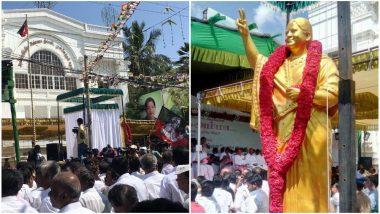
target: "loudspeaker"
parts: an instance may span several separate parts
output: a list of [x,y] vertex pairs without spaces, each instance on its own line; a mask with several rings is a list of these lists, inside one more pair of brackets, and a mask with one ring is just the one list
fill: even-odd
[[360,157],[359,160],[359,164],[363,164],[364,168],[367,170],[369,170],[372,166],[372,157]]
[[57,143],[49,143],[51,144],[46,144],[47,160],[51,160],[58,161],[59,157],[59,144]]

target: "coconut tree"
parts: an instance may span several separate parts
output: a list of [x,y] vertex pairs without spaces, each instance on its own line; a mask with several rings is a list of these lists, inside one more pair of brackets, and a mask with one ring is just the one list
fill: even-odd
[[175,63],[178,64],[180,66],[178,70],[179,72],[184,73],[188,73],[189,71],[189,43],[187,43],[185,42],[183,46],[181,46],[179,50],[177,52],[180,57],[178,61]]
[[123,45],[125,55],[127,60],[131,61],[130,70],[134,75],[142,74],[145,75],[151,75],[164,72],[167,69],[171,70],[171,64],[170,59],[165,56],[161,55],[155,53],[156,49],[156,44],[158,39],[161,35],[161,31],[157,29],[152,29],[147,37],[147,32],[143,29],[145,29],[145,22],[141,22],[140,24],[135,20],[130,27],[122,28],[125,35],[125,41]]

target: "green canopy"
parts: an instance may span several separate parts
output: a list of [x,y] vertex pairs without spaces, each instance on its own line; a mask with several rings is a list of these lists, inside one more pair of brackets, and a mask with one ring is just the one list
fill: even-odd
[[[97,103],[111,99],[123,95],[123,91],[119,89],[98,88],[89,88],[89,93],[91,98],[90,99],[90,103]],[[56,99],[57,101],[62,102],[82,103],[84,102],[83,98],[84,99],[83,95],[86,93],[85,88],[79,88],[69,92],[58,95]]]
[[268,1],[267,3],[272,5],[279,9],[281,11],[287,13],[287,12],[291,13],[292,12],[296,12],[300,10],[304,9],[317,3],[319,3],[316,1]]
[[[192,61],[202,62],[215,64],[219,64],[227,66],[249,68],[250,66],[246,57],[244,46],[240,33],[235,30],[219,27],[216,25],[210,25],[205,22],[193,20],[191,23],[191,42],[192,46],[191,51]],[[268,56],[279,46],[270,35],[266,35],[252,34],[252,39],[261,54]]]
[[[118,104],[104,104],[92,103],[90,106],[91,110],[96,110],[113,109],[119,109],[119,108]],[[83,104],[75,106],[71,107],[68,107],[64,109],[64,114],[66,114],[74,112],[81,111],[85,108]]]

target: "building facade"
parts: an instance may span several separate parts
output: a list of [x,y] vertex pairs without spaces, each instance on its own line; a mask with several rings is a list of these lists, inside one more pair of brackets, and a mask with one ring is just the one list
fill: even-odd
[[[95,59],[100,44],[106,41],[110,32],[108,27],[86,24],[48,9],[17,9],[15,10],[2,10],[2,55],[3,59],[9,58],[12,59],[15,84],[15,92],[17,118],[31,118],[31,93],[29,81],[33,90],[34,118],[57,118],[58,114],[57,103],[56,99],[57,95],[79,88],[83,87],[83,82],[81,81],[84,64],[84,56],[88,55],[88,63]],[[116,75],[127,77],[128,65],[123,59],[123,51],[122,44],[123,38],[120,34],[114,41],[100,62],[92,72],[101,75],[109,76]],[[17,33],[27,17],[28,22],[30,54],[31,62],[31,77],[28,72],[28,61],[24,61],[29,58],[27,37],[23,38]],[[9,103],[2,103],[2,118],[11,118]],[[127,83],[116,86],[124,91],[124,103],[128,102],[128,96]],[[59,103],[59,114],[62,118],[64,108],[73,104]],[[90,87],[97,87],[96,83],[90,81]],[[118,101],[120,108],[122,103]]]
[[[379,38],[378,13],[379,13],[378,5],[378,1],[353,1],[351,4],[351,28],[352,50],[352,63],[353,79],[355,82],[355,92],[357,96],[360,93],[372,93],[378,100],[378,68],[377,61]],[[313,29],[313,39],[321,41],[323,48],[323,52],[333,57],[338,57],[338,31],[339,27],[337,21],[337,2],[324,1],[326,2],[320,2],[318,6],[308,11],[308,17]],[[378,117],[376,114],[376,118],[361,120],[356,119],[357,124],[367,124],[360,130],[356,130],[362,132],[362,138],[359,143],[361,145],[361,157],[372,157],[372,164],[378,169]],[[334,165],[339,165],[338,154],[338,140],[333,140],[333,159]],[[370,137],[364,141],[364,132],[370,133]],[[357,109],[365,104],[359,103],[356,106]],[[378,109],[376,104],[375,112]],[[365,66],[358,66],[360,64]]]

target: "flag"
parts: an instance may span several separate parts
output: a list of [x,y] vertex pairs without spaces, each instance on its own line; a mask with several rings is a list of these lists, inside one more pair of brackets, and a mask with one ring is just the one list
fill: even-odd
[[167,143],[172,145],[172,147],[174,147],[180,145],[187,145],[188,143],[188,135],[186,132],[186,123],[184,119],[168,109],[163,106],[161,109],[160,113],[156,121],[154,129],[154,135],[155,135]]
[[23,37],[27,35],[28,33],[28,27],[26,19],[24,23],[25,24],[23,24],[17,33],[21,35],[21,37]]

